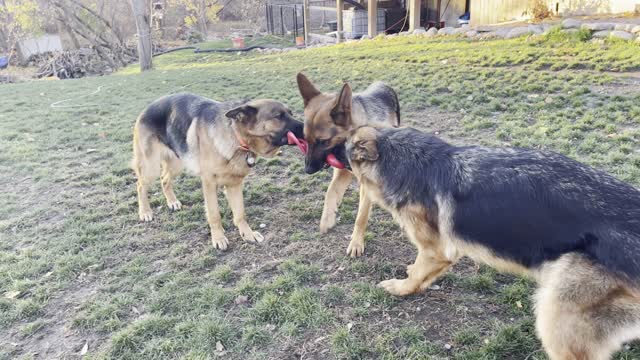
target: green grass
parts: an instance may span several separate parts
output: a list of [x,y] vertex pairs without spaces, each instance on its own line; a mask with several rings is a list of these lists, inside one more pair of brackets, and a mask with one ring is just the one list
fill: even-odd
[[[582,32],[571,36],[553,30],[547,37],[475,42],[464,39],[403,37],[349,43],[322,48],[276,54],[175,52],[155,58],[155,71],[140,74],[134,65],[110,76],[63,81],[41,81],[0,86],[0,184],[4,185],[0,218],[0,358],[27,358],[32,350],[63,341],[78,352],[89,338],[91,358],[209,358],[219,342],[227,359],[281,358],[291,353],[307,353],[317,357],[403,359],[449,358],[464,359],[544,359],[533,326],[530,282],[464,263],[438,281],[442,289],[398,300],[375,286],[377,282],[404,274],[415,253],[392,218],[377,208],[368,226],[366,255],[356,261],[345,256],[358,201],[354,186],[346,194],[335,231],[319,235],[317,228],[330,172],[305,175],[298,149],[287,148],[275,159],[261,160],[246,180],[244,192],[249,224],[268,238],[264,245],[244,244],[233,225],[226,200],[220,195],[220,206],[231,248],[224,253],[211,248],[199,179],[184,175],[177,180],[176,191],[185,208],[172,214],[165,206],[158,181],[150,192],[156,219],[147,225],[137,222],[134,176],[128,166],[131,155],[131,130],[137,114],[156,97],[185,90],[220,100],[265,97],[281,100],[301,118],[302,104],[295,82],[296,73],[303,70],[322,90],[335,91],[347,80],[359,91],[375,80],[384,80],[398,90],[405,123],[427,131],[437,131],[456,142],[550,148],[607,171],[628,182],[640,186],[640,93],[628,77],[640,69],[640,45],[619,42],[591,43]],[[637,344],[619,354],[618,359],[640,358]],[[40,356],[52,358],[73,356],[62,349]],[[205,48],[230,46],[221,42],[200,45]],[[269,38],[254,43],[284,45]],[[50,107],[63,99],[65,107]]]

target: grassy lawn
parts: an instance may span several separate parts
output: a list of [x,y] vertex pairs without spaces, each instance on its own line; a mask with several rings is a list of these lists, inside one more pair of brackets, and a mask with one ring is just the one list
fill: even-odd
[[[458,38],[434,39],[407,37],[374,40],[272,55],[177,52],[155,58],[156,71],[140,74],[134,65],[112,76],[60,81],[42,81],[0,86],[0,179],[3,206],[0,210],[0,359],[72,357],[84,353],[91,358],[279,359],[283,358],[398,359],[545,359],[535,335],[530,297],[534,284],[464,260],[424,294],[395,299],[375,287],[376,282],[403,274],[416,253],[389,215],[377,209],[370,220],[365,257],[353,259],[344,256],[358,205],[354,183],[345,198],[336,230],[320,237],[317,228],[330,172],[304,175],[301,156],[296,148],[286,148],[277,159],[261,159],[245,183],[245,201],[250,224],[267,238],[263,245],[244,244],[232,224],[230,210],[221,196],[221,208],[231,248],[224,253],[211,248],[199,179],[183,174],[175,187],[184,209],[173,214],[166,208],[158,182],[152,192],[155,220],[147,224],[138,223],[134,176],[129,167],[132,127],[138,113],[155,98],[170,93],[189,91],[221,100],[245,97],[268,97],[284,101],[301,117],[302,106],[294,75],[302,70],[324,90],[336,90],[347,80],[359,91],[374,80],[386,81],[399,91],[404,123],[438,134],[456,144],[476,143],[553,149],[607,171],[624,180],[640,186],[640,45],[620,42],[596,44],[554,32],[545,38],[472,42]],[[630,345],[617,359],[640,359],[640,345]]]

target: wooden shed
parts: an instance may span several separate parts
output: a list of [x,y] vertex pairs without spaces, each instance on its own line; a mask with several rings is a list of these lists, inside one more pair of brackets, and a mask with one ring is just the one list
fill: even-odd
[[494,24],[511,21],[525,20],[530,17],[530,12],[531,0],[476,0],[471,2],[470,7],[471,19],[470,23],[472,26]]

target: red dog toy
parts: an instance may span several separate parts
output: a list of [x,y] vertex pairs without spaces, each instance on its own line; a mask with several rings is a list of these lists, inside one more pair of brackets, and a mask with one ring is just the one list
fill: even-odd
[[[298,139],[290,130],[287,134],[288,144],[293,145],[293,144],[297,145],[304,155],[308,150],[308,146],[307,142],[303,139]],[[345,165],[334,156],[336,155],[329,153],[325,159],[326,163],[335,168],[344,169]]]

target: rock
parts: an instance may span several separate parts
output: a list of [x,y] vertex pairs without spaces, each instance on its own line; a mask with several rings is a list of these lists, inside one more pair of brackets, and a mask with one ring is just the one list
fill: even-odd
[[461,28],[455,28],[455,30],[453,32],[454,35],[463,34],[467,32],[468,30],[469,29]]
[[634,39],[634,35],[628,32],[624,31],[621,31],[615,30],[611,32],[609,36],[612,38],[616,38],[624,40],[630,41]]
[[640,25],[637,25],[632,28],[631,32],[635,34],[640,34]]
[[620,24],[615,24],[614,29],[614,30],[618,31],[622,31],[631,32],[635,25],[636,24],[632,24],[618,23]]
[[470,30],[472,31],[467,31],[465,34],[467,37],[472,38],[477,36],[478,34],[478,32],[474,30]]
[[604,30],[602,31],[597,31],[592,34],[592,38],[599,38],[601,39],[608,38],[611,32],[610,30]]
[[495,31],[495,27],[485,25],[481,25],[476,27],[476,31],[481,32],[491,32]]
[[412,34],[408,31],[403,31],[399,33],[399,36],[407,36]]
[[529,25],[528,28],[529,32],[530,32],[537,35],[542,34],[544,31],[542,25]]
[[498,37],[497,33],[492,31],[491,32],[487,32],[481,33],[479,34],[479,38],[484,39],[489,39]]
[[437,35],[438,34],[438,30],[434,27],[433,27],[429,29],[428,29],[425,34],[428,37],[432,37]]
[[576,33],[580,30],[576,28],[568,28],[570,29],[565,29],[561,30],[561,32],[565,33],[574,34],[572,33]]
[[399,36],[397,35],[399,34],[396,33],[392,34],[386,35],[386,38],[393,38]]
[[244,304],[248,302],[248,297],[243,295],[239,295],[234,301],[234,302],[236,305],[240,305]]
[[531,33],[531,32],[528,27],[516,27],[518,28],[513,28],[505,37],[505,38],[510,39],[522,36]]
[[577,20],[569,18],[562,21],[562,28],[565,29],[579,28],[581,26],[581,22]]
[[495,36],[504,38],[513,30],[512,28],[502,27],[503,28],[498,28],[494,31],[495,35]]
[[613,30],[615,26],[613,23],[586,23],[581,25],[581,27],[588,30],[595,31]]
[[372,38],[368,35],[364,35],[360,38],[361,42],[363,40],[368,40]]
[[448,344],[444,344],[446,345],[444,346],[446,350],[450,350],[452,349],[452,345],[451,345],[447,343]]
[[445,27],[438,30],[438,35],[451,35],[454,33],[455,29],[456,28],[450,27]]
[[427,33],[427,31],[421,28],[417,29],[416,28],[413,32],[413,35],[423,35]]

